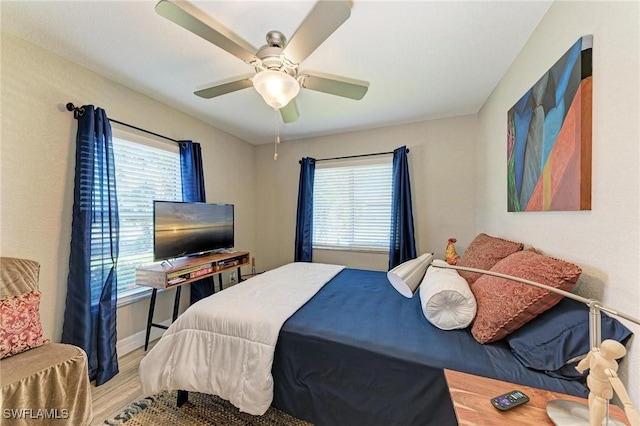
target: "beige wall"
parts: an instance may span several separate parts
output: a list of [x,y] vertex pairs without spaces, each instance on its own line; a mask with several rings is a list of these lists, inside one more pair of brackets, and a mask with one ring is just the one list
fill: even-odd
[[[475,157],[477,125],[476,116],[465,116],[394,127],[347,133],[332,136],[284,142],[278,148],[279,159],[273,161],[273,145],[260,145],[256,151],[256,206],[258,210],[256,230],[257,261],[258,269],[272,268],[292,261],[294,254],[295,226],[299,171],[299,160],[303,157],[323,158],[391,151],[405,144],[410,150],[409,156],[417,250],[421,253],[434,252],[442,258],[448,237],[456,237],[468,242],[475,234]],[[388,256],[359,253],[314,251],[314,261],[344,264],[351,267],[387,270]]]
[[[477,229],[534,245],[547,253],[579,264],[583,270],[579,291],[591,297],[603,299],[605,304],[640,318],[640,207],[639,203],[640,187],[640,108],[640,11],[638,2],[562,2],[554,3],[522,51],[480,112],[477,171]],[[579,37],[593,33],[593,171],[592,210],[583,212],[508,213],[506,201],[506,119],[508,110]],[[636,405],[640,407],[640,343],[636,337],[632,343],[629,355],[622,364],[621,371],[628,376],[628,386]],[[630,327],[636,334],[640,333],[640,326]]]
[[[202,144],[207,194],[207,201],[236,204],[236,245],[242,249],[254,250],[254,235],[253,146],[157,101],[100,76],[13,36],[2,33],[2,95],[1,152],[1,238],[0,251],[3,256],[30,258],[41,263],[40,286],[43,295],[40,309],[45,337],[58,341],[61,336],[66,293],[72,213],[76,123],[71,114],[62,107],[70,101],[77,105],[92,104],[104,108],[110,117],[177,139],[191,139]],[[123,339],[145,329],[149,298],[118,309],[118,339]],[[159,296],[155,319],[159,322],[170,318],[174,291]],[[182,299],[184,308],[190,294],[186,291]]]

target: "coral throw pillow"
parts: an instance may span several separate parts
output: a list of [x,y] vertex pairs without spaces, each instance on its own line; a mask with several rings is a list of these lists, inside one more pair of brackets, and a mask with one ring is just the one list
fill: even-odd
[[[477,314],[471,329],[474,338],[481,343],[487,343],[499,340],[516,330],[538,315],[557,304],[564,297],[555,293],[514,281],[483,274],[471,287],[477,303]],[[564,261],[546,256],[533,249],[529,249],[512,254],[496,264],[490,271],[514,276],[567,291],[573,290],[582,271],[578,266]]]
[[[501,260],[514,253],[523,250],[524,245],[522,243],[514,242],[481,233],[477,235],[470,245],[457,262],[457,266],[488,270]],[[471,286],[482,274],[464,271],[459,271],[460,276],[466,279]]]
[[39,313],[40,295],[40,291],[32,291],[24,294],[12,297],[0,299],[0,358],[5,358],[19,353],[35,347],[42,346],[45,342],[42,337],[43,333]]

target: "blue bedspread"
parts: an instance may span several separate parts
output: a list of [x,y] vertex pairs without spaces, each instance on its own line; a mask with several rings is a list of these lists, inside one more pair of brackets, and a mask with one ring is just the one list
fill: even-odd
[[285,323],[279,335],[272,372],[275,385],[274,406],[295,416],[312,422],[319,426],[384,425],[457,425],[443,372],[446,368],[569,394],[586,397],[587,389],[579,382],[557,379],[526,368],[513,355],[504,342],[482,345],[476,342],[468,330],[443,331],[431,325],[423,315],[418,294],[409,300],[397,293],[389,283],[385,272],[345,269],[326,285]]

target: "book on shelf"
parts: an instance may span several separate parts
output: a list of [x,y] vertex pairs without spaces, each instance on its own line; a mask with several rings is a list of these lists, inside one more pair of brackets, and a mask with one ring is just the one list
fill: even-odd
[[175,285],[181,283],[181,282],[186,281],[187,278],[183,277],[175,277],[177,278],[173,278],[167,281],[167,284],[171,286],[171,285]]
[[209,268],[213,267],[211,263],[204,263],[206,264],[199,265],[192,267],[184,269],[177,270],[169,273],[167,274],[167,278],[170,279],[182,276],[189,276],[191,273],[199,271],[203,269]]
[[213,271],[213,267],[209,266],[209,267],[204,268],[197,271],[194,271],[190,273],[190,278],[194,278],[208,274],[212,273]]

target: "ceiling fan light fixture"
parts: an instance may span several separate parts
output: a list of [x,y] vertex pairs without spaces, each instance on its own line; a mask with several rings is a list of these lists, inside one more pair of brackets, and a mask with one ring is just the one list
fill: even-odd
[[298,94],[300,87],[295,78],[285,72],[272,70],[264,70],[256,74],[252,79],[254,87],[262,97],[266,103],[276,110],[285,106]]

